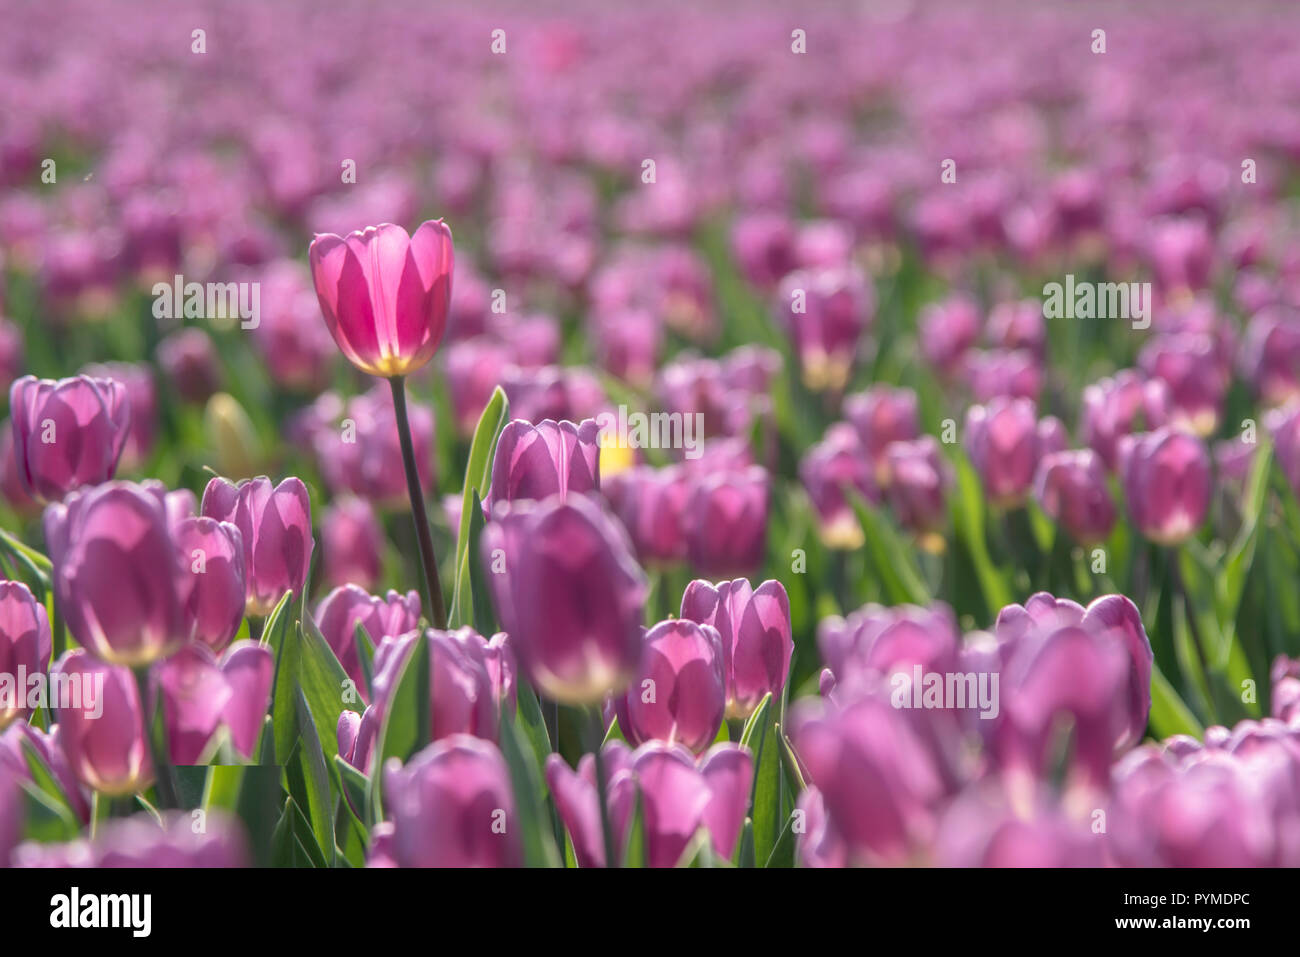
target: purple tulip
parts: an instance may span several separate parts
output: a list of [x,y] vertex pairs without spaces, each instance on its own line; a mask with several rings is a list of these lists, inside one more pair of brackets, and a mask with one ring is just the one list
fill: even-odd
[[866,276],[855,266],[794,271],[782,280],[778,293],[778,316],[787,329],[800,362],[804,382],[810,390],[840,392],[846,386],[853,371],[861,339],[874,317],[875,305],[874,292]]
[[33,499],[22,482],[14,448],[14,436],[10,421],[7,419],[0,421],[0,495],[13,511],[24,517],[38,513],[41,508],[40,503]]
[[923,545],[943,527],[946,521],[946,492],[951,482],[950,469],[933,436],[927,435],[912,441],[896,441],[887,446],[883,470],[885,499],[902,526],[922,536]]
[[215,652],[220,652],[234,639],[243,621],[246,587],[242,535],[236,525],[203,517],[185,518],[172,528],[175,544],[190,581],[184,600],[184,633],[192,641],[199,641]]
[[[574,854],[579,867],[605,867],[606,863],[594,755],[584,753],[575,772],[558,753],[548,755],[545,770],[547,785],[556,803],[556,807],[573,843]],[[607,805],[615,848],[622,848],[626,842],[636,798],[636,782],[631,770],[632,751],[622,741],[613,740],[602,746],[602,757],[606,767],[607,783]]]
[[208,649],[199,645],[188,645],[158,665],[154,675],[162,694],[163,713],[167,731],[168,755],[172,763],[180,765],[196,765],[202,761],[209,743],[215,734],[232,696],[231,689]]
[[607,693],[620,691],[631,677],[639,661],[642,613],[647,591],[644,574],[637,565],[621,527],[587,496],[575,496],[563,501],[554,497],[539,503],[514,503],[499,510],[482,534],[482,558],[498,614],[533,685],[545,695],[560,703],[587,704],[599,702]]
[[686,511],[687,546],[690,563],[699,573],[711,576],[752,573],[762,565],[766,552],[769,503],[769,475],[762,467],[754,466],[743,470],[706,476],[697,481]]
[[978,307],[972,299],[964,296],[953,296],[949,300],[926,307],[919,320],[919,341],[922,352],[928,363],[945,375],[952,376],[959,371],[969,349],[979,338],[981,323]]
[[1036,401],[1042,389],[1043,369],[1039,359],[1026,350],[1006,350],[995,349],[979,351],[971,350],[965,361],[965,376],[972,394],[977,402],[988,402],[1001,397],[1014,399],[1019,398]]
[[373,587],[379,581],[382,570],[383,533],[372,506],[366,500],[353,496],[345,496],[328,505],[322,517],[321,532],[323,551],[323,576],[326,584],[335,587],[353,583],[367,589]]
[[316,608],[315,619],[323,636],[364,700],[366,696],[364,675],[355,639],[356,625],[363,625],[372,643],[377,647],[387,638],[400,636],[417,629],[420,615],[420,598],[414,590],[403,595],[390,589],[384,597],[373,596],[357,585],[348,584],[331,590]]
[[153,780],[153,769],[136,680],[128,668],[97,660],[82,650],[67,652],[52,668],[52,677],[79,691],[79,701],[67,696],[56,710],[60,731],[60,742],[65,758],[79,781],[96,791],[111,796],[130,794],[145,789]]
[[795,233],[793,225],[785,216],[772,213],[754,213],[738,219],[732,228],[731,244],[741,274],[750,282],[761,289],[770,289],[797,265],[795,253]]
[[1282,405],[1300,396],[1300,320],[1294,314],[1275,308],[1267,308],[1259,312],[1250,319],[1238,359],[1244,381],[1251,385],[1266,405]]
[[910,389],[876,385],[865,392],[847,396],[844,402],[844,415],[857,431],[862,444],[878,473],[887,447],[891,442],[916,439],[920,434],[916,393]]
[[576,425],[571,422],[542,421],[535,426],[518,418],[505,426],[498,441],[493,463],[491,484],[486,503],[489,515],[498,503],[529,499],[540,500],[556,494],[562,499],[571,493],[578,494],[598,490],[600,486],[600,448],[597,440],[600,429],[593,418]]
[[1148,377],[1165,382],[1170,400],[1170,424],[1185,428],[1200,436],[1208,436],[1216,431],[1223,411],[1229,378],[1216,353],[1213,340],[1205,334],[1182,333],[1174,335],[1162,335],[1148,342],[1139,355],[1139,366]]
[[800,478],[818,516],[820,536],[828,548],[852,550],[862,546],[864,538],[860,522],[847,493],[854,492],[868,503],[879,502],[880,494],[875,482],[874,468],[854,428],[846,423],[836,423],[829,428],[823,440],[809,448],[800,464]]
[[41,503],[59,502],[67,493],[85,486],[102,484],[112,478],[123,452],[130,429],[131,408],[125,386],[113,380],[82,376],[54,381],[25,376],[12,383],[10,399],[14,454],[23,488]]
[[1108,469],[1116,469],[1118,462],[1118,443],[1122,437],[1131,433],[1153,430],[1165,424],[1169,417],[1170,398],[1167,387],[1159,380],[1146,380],[1134,370],[1123,370],[1111,378],[1106,378],[1086,387],[1083,393],[1082,432],[1085,443],[1098,452]]
[[268,615],[286,592],[300,593],[307,577],[314,543],[311,531],[310,503],[306,487],[296,476],[285,479],[276,487],[265,476],[234,483],[222,478],[213,478],[205,488],[201,505],[201,515],[237,525],[242,536],[247,592],[246,614],[262,616]]
[[721,640],[726,688],[727,716],[746,719],[757,708],[766,694],[779,698],[788,679],[793,647],[789,602],[785,587],[779,581],[767,580],[755,590],[745,578],[715,583],[697,579],[688,585],[682,597],[681,617],[716,629]]
[[183,610],[190,585],[170,529],[167,500],[161,487],[114,482],[69,497],[67,502],[48,507],[44,519],[46,541],[54,567],[54,593],[61,612],[78,643],[105,661],[137,667],[164,656],[188,637]]
[[275,660],[270,649],[258,642],[243,640],[228,646],[220,662],[220,669],[231,691],[223,716],[223,721],[230,733],[232,743],[238,753],[247,759],[252,757],[263,732],[275,671]]
[[672,619],[658,624],[645,633],[641,664],[623,700],[620,725],[633,745],[655,739],[681,744],[698,754],[714,742],[723,720],[727,696],[724,653],[718,632],[711,625],[700,625],[685,619]]
[[456,342],[446,348],[445,373],[458,432],[464,437],[471,437],[481,416],[511,359],[510,348],[504,343],[499,343],[486,337],[477,337],[472,339]]
[[832,671],[837,700],[851,699],[876,690],[882,677],[887,678],[900,671],[910,675],[913,667],[919,664],[924,672],[946,673],[958,670],[958,657],[962,642],[956,618],[951,608],[941,602],[930,607],[900,606],[889,608],[870,603],[844,617],[824,618],[818,627],[817,640],[822,658]]
[[801,703],[791,718],[791,739],[814,785],[821,793],[829,823],[843,841],[852,862],[902,863],[928,845],[936,827],[936,807],[944,792],[943,780],[929,752],[902,713],[881,696],[861,697],[842,710],[829,710],[819,703]]
[[450,301],[454,257],[451,230],[440,220],[424,222],[411,236],[399,226],[387,223],[339,236],[332,233],[317,234],[310,246],[309,259],[320,307],[330,331],[344,356],[364,373],[384,377],[404,376],[424,366],[434,355],[445,331]]
[[386,805],[393,825],[387,848],[394,863],[402,867],[514,867],[522,864],[521,839],[510,778],[504,759],[493,744],[462,733],[429,745],[402,768],[393,758],[384,770]]
[[1091,449],[1051,452],[1040,459],[1034,485],[1035,498],[1046,514],[1063,527],[1075,541],[1086,547],[1105,541],[1110,535],[1116,521],[1116,511],[1100,456]]
[[213,394],[221,389],[222,381],[221,367],[210,336],[200,328],[188,327],[171,334],[157,345],[158,360],[172,388],[186,401],[198,404],[206,403]]
[[429,647],[430,671],[430,727],[432,739],[437,740],[457,734],[471,734],[484,739],[496,740],[501,703],[498,699],[504,684],[489,667],[488,641],[466,625],[455,631],[411,631],[401,635],[385,638],[376,649],[374,661],[373,704],[378,717],[385,713],[396,690],[396,683],[404,664],[414,652],[417,641],[426,641]]
[[1130,517],[1144,536],[1161,545],[1176,545],[1195,535],[1206,517],[1211,494],[1211,462],[1204,443],[1195,436],[1165,427],[1154,432],[1123,438],[1119,450],[1119,467]]
[[716,745],[697,761],[685,748],[653,740],[639,747],[631,759],[641,798],[646,841],[647,866],[659,868],[676,866],[696,833],[703,827],[708,834],[713,851],[723,859],[731,859],[738,842],[748,802],[753,773],[753,760],[748,750],[735,744],[723,743]]
[[0,732],[16,720],[29,718],[32,710],[28,708],[28,678],[34,675],[45,676],[48,672],[52,647],[51,631],[45,606],[36,601],[28,587],[20,582],[0,581]]
[[669,565],[682,561],[687,554],[684,524],[686,507],[693,489],[688,474],[682,466],[670,466],[657,469],[646,466],[636,466],[608,477],[602,481],[601,489],[629,535],[639,561],[646,565]]
[[1040,459],[1048,452],[1059,451],[1059,423],[1050,417],[1038,422],[1035,404],[1027,399],[996,398],[986,406],[971,406],[966,415],[965,443],[975,469],[982,478],[991,503],[998,508],[1013,508],[1023,504],[1031,488]]
[[[351,398],[342,409],[336,402],[323,402],[322,418],[314,429],[309,426],[311,447],[327,486],[333,494],[349,493],[362,497],[382,509],[400,509],[408,502],[396,416],[390,389],[381,386]],[[408,415],[414,452],[422,489],[427,492],[434,487],[435,416],[430,408],[418,403],[408,403]],[[325,421],[327,414],[330,419],[342,418],[337,423]]]
[[155,446],[158,414],[157,393],[151,368],[145,363],[110,362],[87,365],[80,374],[97,381],[114,381],[125,387],[129,408],[129,427],[119,465],[128,470],[145,463],[151,455]]
[[1012,302],[1003,302],[994,306],[989,313],[985,334],[990,344],[1001,349],[1013,351],[1025,351],[1041,360],[1044,356],[1046,339],[1046,329],[1041,301],[1037,299],[1025,299]]
[[952,867],[1099,867],[1103,865],[1102,845],[1089,827],[1070,820],[1061,810],[1050,806],[1036,806],[1018,812],[1011,808],[1008,799],[991,787],[986,789],[972,789],[958,798],[945,813],[936,838],[935,857],[937,865]]
[[810,784],[799,795],[796,807],[803,814],[804,826],[803,832],[796,838],[796,859],[800,866],[814,868],[842,868],[847,866],[848,852],[844,843],[827,817],[824,800],[819,790]]
[[102,830],[87,847],[76,842],[71,845],[25,845],[19,866],[73,866],[107,868],[247,868],[249,859],[245,835],[239,821],[218,810],[207,813],[202,830],[196,830],[190,812],[164,811],[161,828],[152,815],[141,813],[128,818],[106,821]]

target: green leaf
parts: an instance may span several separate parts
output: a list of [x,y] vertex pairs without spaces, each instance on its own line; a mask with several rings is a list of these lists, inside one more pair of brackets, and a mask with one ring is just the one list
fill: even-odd
[[296,697],[300,732],[299,743],[299,756],[304,774],[306,789],[307,811],[317,846],[332,862],[335,848],[334,815],[335,801],[330,785],[330,776],[317,727],[301,687]]
[[781,821],[780,807],[781,761],[777,739],[776,716],[772,694],[768,692],[746,724],[741,740],[742,746],[747,747],[753,756],[754,774],[751,790],[750,815],[753,821],[753,836],[755,860],[767,860],[778,838]]
[[1151,683],[1151,707],[1149,717],[1149,726],[1157,738],[1166,738],[1176,734],[1185,734],[1200,738],[1204,730],[1191,711],[1165,677],[1157,664],[1153,667]]
[[286,756],[290,754],[298,737],[297,714],[295,697],[299,679],[300,628],[280,628],[270,713],[273,724],[273,734],[274,752],[276,756]]
[[449,627],[455,628],[468,623],[474,604],[469,566],[469,561],[477,561],[477,556],[470,556],[470,540],[473,528],[472,517],[475,507],[475,498],[485,496],[490,483],[492,463],[497,439],[508,420],[509,403],[503,391],[498,385],[484,410],[473,434],[465,476],[461,513],[454,564],[455,574],[452,605],[449,616]]
[[857,492],[846,487],[846,492],[863,530],[866,545],[876,571],[889,599],[892,604],[913,604],[925,606],[932,600],[920,572],[912,562],[912,549],[900,541],[889,522],[878,517],[873,507]]
[[421,634],[410,642],[396,671],[396,678],[372,754],[370,800],[368,806],[375,819],[382,817],[383,768],[391,757],[404,762],[430,742],[430,649],[428,640]]
[[526,734],[516,719],[502,721],[499,738],[500,749],[510,773],[515,801],[516,823],[523,844],[525,864],[530,867],[559,867],[561,862],[553,839],[545,805],[548,792],[542,772],[534,756]]
[[339,717],[344,710],[352,710],[361,706],[360,700],[348,700],[344,689],[350,692],[352,688],[351,680],[321,633],[313,618],[309,614],[301,621],[297,636],[300,643],[298,655],[299,684],[319,733],[320,742],[327,764],[337,752],[337,729]]
[[977,476],[965,455],[959,451],[954,459],[957,482],[957,501],[955,505],[955,527],[968,549],[990,614],[996,614],[999,610],[1012,602],[1011,592],[1004,577],[993,564],[988,552],[985,534],[985,499]]
[[335,755],[333,759],[335,768],[348,804],[359,813],[363,810],[366,804],[367,793],[370,787],[370,780],[368,776],[347,762],[342,755]]
[[373,641],[363,623],[358,619],[354,631],[354,642],[356,647],[365,686],[366,693],[369,698],[373,698],[373,659],[375,650]]
[[795,863],[796,837],[793,828],[795,817],[793,813],[788,816],[779,836],[765,864],[765,868],[792,868]]

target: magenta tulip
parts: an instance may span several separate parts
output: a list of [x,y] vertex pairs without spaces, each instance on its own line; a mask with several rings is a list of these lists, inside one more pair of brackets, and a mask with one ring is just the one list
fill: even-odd
[[353,496],[345,496],[328,505],[322,517],[321,528],[323,559],[323,578],[327,585],[336,587],[348,584],[356,584],[365,589],[373,588],[380,578],[382,570],[383,533],[372,506],[366,500]]
[[687,507],[686,520],[688,559],[698,573],[713,576],[753,573],[761,566],[766,553],[770,479],[766,470],[757,465],[742,470],[712,474],[699,479]]
[[243,621],[246,587],[243,541],[238,527],[231,523],[204,517],[185,518],[172,529],[182,565],[189,578],[189,588],[184,600],[184,632],[191,641],[201,642],[214,652],[220,652],[234,639]]
[[359,586],[351,584],[332,589],[316,608],[315,619],[322,635],[355,685],[362,698],[366,698],[364,675],[355,638],[357,625],[363,626],[376,649],[386,638],[403,635],[417,628],[420,614],[419,595],[412,590],[403,595],[391,589],[382,597],[371,595]]
[[724,859],[730,859],[735,850],[747,807],[753,772],[753,760],[748,750],[729,742],[716,745],[698,761],[683,747],[653,740],[641,746],[631,757],[642,802],[647,865],[659,868],[677,866],[694,836],[702,829],[708,834],[713,852]]
[[1212,483],[1210,456],[1203,442],[1195,436],[1166,427],[1150,433],[1125,437],[1119,448],[1119,466],[1129,514],[1140,533],[1161,545],[1176,545],[1195,535],[1205,518],[1210,502]]
[[111,796],[130,794],[142,790],[150,784],[154,774],[136,679],[127,668],[101,661],[80,650],[66,653],[53,667],[52,674],[69,688],[79,690],[80,702],[67,697],[56,709],[60,731],[60,743],[67,761],[79,781],[96,791]]
[[1032,486],[1039,461],[1044,454],[1060,450],[1058,423],[1050,417],[1038,422],[1035,404],[1027,399],[996,398],[984,406],[971,406],[966,415],[965,444],[976,472],[980,475],[991,503],[998,508],[1014,508],[1024,503]]
[[[558,753],[548,755],[545,769],[547,785],[556,803],[556,807],[573,843],[575,859],[580,867],[605,867],[606,863],[594,755],[586,754],[580,759],[577,770],[572,770]],[[607,803],[614,846],[619,849],[625,845],[636,797],[636,784],[631,768],[632,752],[622,741],[612,740],[601,748],[607,776]]]
[[491,486],[485,503],[490,513],[498,503],[529,499],[540,500],[552,495],[564,496],[599,490],[600,484],[598,425],[593,418],[578,424],[545,420],[535,425],[516,419],[505,426],[498,441],[493,463]]
[[641,663],[626,695],[620,725],[633,745],[655,739],[683,745],[697,754],[712,744],[722,723],[726,706],[725,658],[719,634],[711,625],[701,625],[686,619],[675,619],[659,623],[647,632],[643,642]]
[[793,647],[789,602],[784,585],[774,580],[766,580],[755,590],[745,578],[715,584],[702,580],[692,581],[683,593],[680,617],[716,628],[721,640],[726,684],[727,715],[743,719],[753,713],[767,693],[779,699],[788,679]]
[[125,386],[113,380],[82,376],[54,381],[25,376],[12,383],[10,394],[13,447],[18,474],[25,490],[42,503],[57,502],[73,490],[106,482],[113,477],[130,431],[131,408]]
[[446,329],[454,259],[451,231],[441,220],[426,221],[410,236],[402,227],[387,223],[350,233],[343,237],[330,233],[318,234],[310,244],[309,260],[317,295],[327,326],[345,357],[364,373],[384,377],[404,376],[424,366],[434,355]]
[[1081,545],[1090,546],[1106,541],[1115,525],[1116,511],[1100,456],[1091,449],[1048,453],[1040,460],[1034,485],[1036,499],[1046,514],[1061,525]]
[[246,614],[268,616],[286,592],[301,593],[309,569],[314,542],[311,530],[310,503],[306,487],[297,477],[286,478],[276,487],[264,476],[234,484],[224,478],[213,478],[204,490],[200,514],[236,525],[242,535],[246,581]]
[[29,679],[34,676],[45,676],[49,669],[52,646],[51,631],[45,606],[36,601],[28,587],[20,582],[0,581],[0,732],[16,720],[30,718],[29,697]]
[[514,796],[506,762],[493,744],[462,733],[427,746],[403,768],[393,758],[384,770],[386,807],[392,822],[390,849],[393,862],[402,867],[513,867],[522,864],[521,837],[514,807]]

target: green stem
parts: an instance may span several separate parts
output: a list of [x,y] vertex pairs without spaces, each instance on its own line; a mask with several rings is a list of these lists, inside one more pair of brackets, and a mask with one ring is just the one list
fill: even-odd
[[608,778],[603,753],[604,722],[599,705],[590,708],[589,717],[590,738],[592,745],[596,776],[597,799],[600,812],[601,826],[606,866],[610,868],[619,866],[619,860],[615,850],[615,844],[608,806]]
[[390,381],[408,491],[418,543],[420,560],[423,573],[426,607],[430,609],[430,618],[435,628],[443,631],[447,626],[447,619],[423,493],[416,463],[407,410],[405,383],[404,377],[395,376]]
[[[164,808],[173,808],[177,806],[176,793],[171,767],[162,738],[165,734],[165,719],[160,723],[163,729],[159,735],[154,734],[153,702],[149,690],[149,665],[133,668],[136,679],[141,710],[142,731],[149,746],[155,774],[155,782],[159,804]],[[162,705],[160,700],[156,706],[161,709]]]

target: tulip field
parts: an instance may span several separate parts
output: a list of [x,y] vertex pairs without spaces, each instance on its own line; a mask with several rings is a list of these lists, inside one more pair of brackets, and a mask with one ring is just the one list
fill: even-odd
[[120,2],[20,2],[0,34],[0,867],[1241,868],[1300,866],[1300,10],[1284,3],[706,3]]

